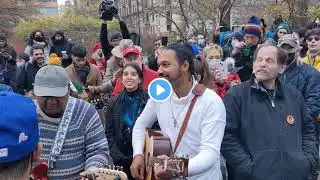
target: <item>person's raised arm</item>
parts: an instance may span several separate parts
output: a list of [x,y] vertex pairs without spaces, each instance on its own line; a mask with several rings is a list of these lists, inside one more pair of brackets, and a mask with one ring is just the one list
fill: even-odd
[[126,24],[120,16],[119,14],[118,14],[114,16],[119,22],[121,32],[123,39],[131,39],[129,31]]
[[100,31],[100,41],[102,48],[102,50],[106,60],[110,58],[113,55],[111,54],[112,48],[108,39],[108,32],[107,21],[104,21],[101,26]]

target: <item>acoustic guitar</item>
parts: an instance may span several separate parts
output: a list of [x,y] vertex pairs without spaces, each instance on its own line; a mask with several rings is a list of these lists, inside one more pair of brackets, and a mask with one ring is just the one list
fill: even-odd
[[[168,172],[172,174],[173,174],[173,178],[176,177],[174,178],[186,179],[186,177],[188,173],[188,157],[177,157],[179,156],[174,157],[173,158],[171,145],[169,137],[164,134],[160,131],[156,131],[149,129],[146,130],[145,145],[144,153],[145,155],[146,172],[145,179],[148,180],[155,180],[156,178],[153,171],[153,167],[155,163],[157,163],[164,166],[164,169]],[[164,160],[156,157],[161,155],[165,155],[169,157],[171,158]]]
[[101,168],[97,169],[94,173],[93,171],[92,174],[88,175],[85,177],[84,178],[91,180],[129,180],[125,172],[124,174],[122,167],[116,166],[112,166],[110,165],[106,168]]

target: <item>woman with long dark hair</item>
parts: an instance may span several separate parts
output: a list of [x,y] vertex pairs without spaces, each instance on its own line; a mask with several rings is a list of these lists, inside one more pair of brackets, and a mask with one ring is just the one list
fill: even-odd
[[28,43],[25,49],[25,53],[27,53],[30,57],[30,51],[32,46],[36,44],[36,45],[40,45],[44,47],[45,60],[47,61],[49,57],[50,49],[49,45],[45,37],[43,32],[39,30],[36,30],[31,33],[29,38]]
[[126,172],[129,178],[132,179],[130,171],[130,166],[132,162],[133,151],[132,146],[132,130],[136,120],[140,114],[143,110],[149,98],[148,93],[142,89],[143,76],[143,72],[137,64],[127,64],[123,67],[122,78],[122,82],[125,88],[125,89],[120,95],[112,97],[108,102],[107,111],[106,135],[108,140],[111,155],[114,161],[115,165],[124,167],[124,172]]

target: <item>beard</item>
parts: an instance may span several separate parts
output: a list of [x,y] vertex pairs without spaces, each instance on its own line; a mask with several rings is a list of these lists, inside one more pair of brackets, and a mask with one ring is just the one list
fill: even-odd
[[172,84],[176,84],[182,77],[182,72],[180,71],[175,71],[178,73],[160,73],[159,76],[161,78],[163,78],[167,80]]

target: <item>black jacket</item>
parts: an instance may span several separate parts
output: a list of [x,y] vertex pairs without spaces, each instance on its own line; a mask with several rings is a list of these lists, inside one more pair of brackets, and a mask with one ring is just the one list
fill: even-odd
[[[114,47],[112,46],[111,45],[108,39],[108,30],[107,23],[102,23],[100,31],[100,41],[104,55],[106,60],[109,60],[112,55],[111,52]],[[124,21],[120,21],[119,23],[121,32],[123,37],[123,39],[130,39],[131,37],[128,30],[127,26]]]
[[241,51],[232,57],[235,59],[235,66],[238,67],[244,67],[241,69],[237,72],[242,82],[249,80],[252,75],[253,60],[253,56],[257,46],[246,46],[242,48]]
[[20,94],[23,95],[25,95],[25,93],[30,91],[33,90],[33,85],[35,78],[36,74],[40,68],[35,61],[33,63],[29,63],[25,65],[27,67],[23,68],[19,68],[18,72],[17,73],[17,84],[15,88],[15,91]]
[[[130,166],[132,162],[132,150],[133,152],[132,145],[132,129],[123,122],[123,109],[122,105],[121,98],[126,92],[122,92],[119,96],[114,96],[108,101],[107,106],[107,110],[106,117],[107,121],[106,126],[106,137],[107,137],[110,150],[110,154],[113,159],[114,163],[120,166],[123,166],[125,172],[130,175]],[[148,93],[142,89],[138,90],[137,94],[141,99],[141,103],[140,108],[143,110],[149,98]]]
[[0,83],[5,84],[13,88],[16,86],[16,74],[17,70],[16,61],[15,57],[10,54],[6,52],[2,53],[0,53]]
[[156,58],[155,53],[154,53],[148,57],[148,67],[153,70],[157,72],[159,67],[158,68],[157,60],[157,56]]
[[[305,180],[317,166],[318,155],[317,151],[315,135],[315,129],[311,118],[308,117],[303,96],[296,89],[281,85],[280,81],[277,79],[277,87],[273,96],[269,95],[265,89],[259,84],[252,79],[243,84],[233,87],[224,98],[227,115],[225,133],[221,148],[221,151],[227,162],[229,177],[230,180]],[[294,122],[292,125],[288,122],[292,122],[290,116],[293,116]]]

